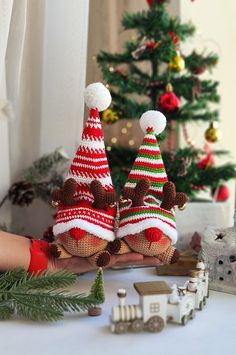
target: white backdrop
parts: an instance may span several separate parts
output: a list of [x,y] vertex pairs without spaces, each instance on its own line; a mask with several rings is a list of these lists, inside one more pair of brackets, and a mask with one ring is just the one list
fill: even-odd
[[[1,154],[4,158],[0,163],[1,198],[9,185],[9,173],[12,181],[16,181],[22,170],[43,154],[50,152],[61,145],[72,158],[80,137],[83,124],[83,92],[85,84],[88,21],[89,1],[65,0],[20,0],[0,0],[0,37],[1,48],[0,73],[2,78],[6,77],[6,90],[2,89],[13,106],[13,117],[8,124],[10,141],[9,144],[5,117],[1,122],[0,139],[5,142]],[[37,203],[29,214],[28,208],[13,210],[13,216],[24,225],[27,221],[29,227],[27,233],[36,233],[42,228],[49,213],[47,209]],[[37,221],[30,225],[33,216],[36,212]],[[0,221],[6,218],[0,209]],[[4,88],[3,79],[0,86]],[[4,34],[5,42],[1,40]],[[7,155],[10,149],[10,159]],[[2,93],[1,97],[5,97]]]

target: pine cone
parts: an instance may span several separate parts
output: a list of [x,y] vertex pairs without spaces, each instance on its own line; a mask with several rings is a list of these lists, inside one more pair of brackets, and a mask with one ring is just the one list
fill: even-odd
[[8,197],[11,201],[13,205],[17,205],[22,206],[28,205],[32,203],[35,197],[33,186],[31,183],[23,181],[19,181],[21,182],[14,183],[11,187],[8,192]]

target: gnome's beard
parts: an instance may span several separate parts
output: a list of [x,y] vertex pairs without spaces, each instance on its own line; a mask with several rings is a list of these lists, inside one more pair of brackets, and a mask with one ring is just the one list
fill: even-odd
[[131,235],[129,235],[124,238],[127,243],[132,250],[141,254],[149,256],[157,256],[162,253],[166,251],[171,245],[171,241],[166,235],[162,233],[162,235],[158,242],[156,241],[154,242],[147,239],[145,234],[146,230],[142,232],[137,234]]
[[106,249],[108,243],[107,241],[87,233],[79,240],[77,240],[72,237],[71,238],[70,232],[66,232],[62,234],[59,237],[60,242],[67,251],[72,255],[83,257],[88,257],[98,252]]

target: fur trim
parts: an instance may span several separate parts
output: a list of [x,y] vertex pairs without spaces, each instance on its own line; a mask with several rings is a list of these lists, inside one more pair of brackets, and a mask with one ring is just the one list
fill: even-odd
[[104,240],[111,241],[115,239],[114,231],[110,231],[103,228],[99,226],[80,219],[78,218],[79,219],[69,221],[64,223],[59,223],[55,225],[54,224],[53,231],[54,235],[58,236],[58,235],[68,231],[73,228],[79,228],[84,230],[91,234],[92,234]]
[[126,237],[128,235],[136,234],[141,232],[149,228],[156,228],[154,227],[161,229],[163,233],[167,235],[171,240],[173,245],[174,244],[175,244],[177,240],[177,233],[176,229],[172,227],[158,218],[146,218],[146,219],[136,223],[129,223],[121,227],[119,227],[117,236],[120,238]]

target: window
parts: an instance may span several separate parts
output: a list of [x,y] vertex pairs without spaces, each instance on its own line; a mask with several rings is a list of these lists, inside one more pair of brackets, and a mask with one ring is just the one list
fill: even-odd
[[150,305],[150,313],[158,313],[160,310],[160,304],[158,303],[153,303],[151,304]]

